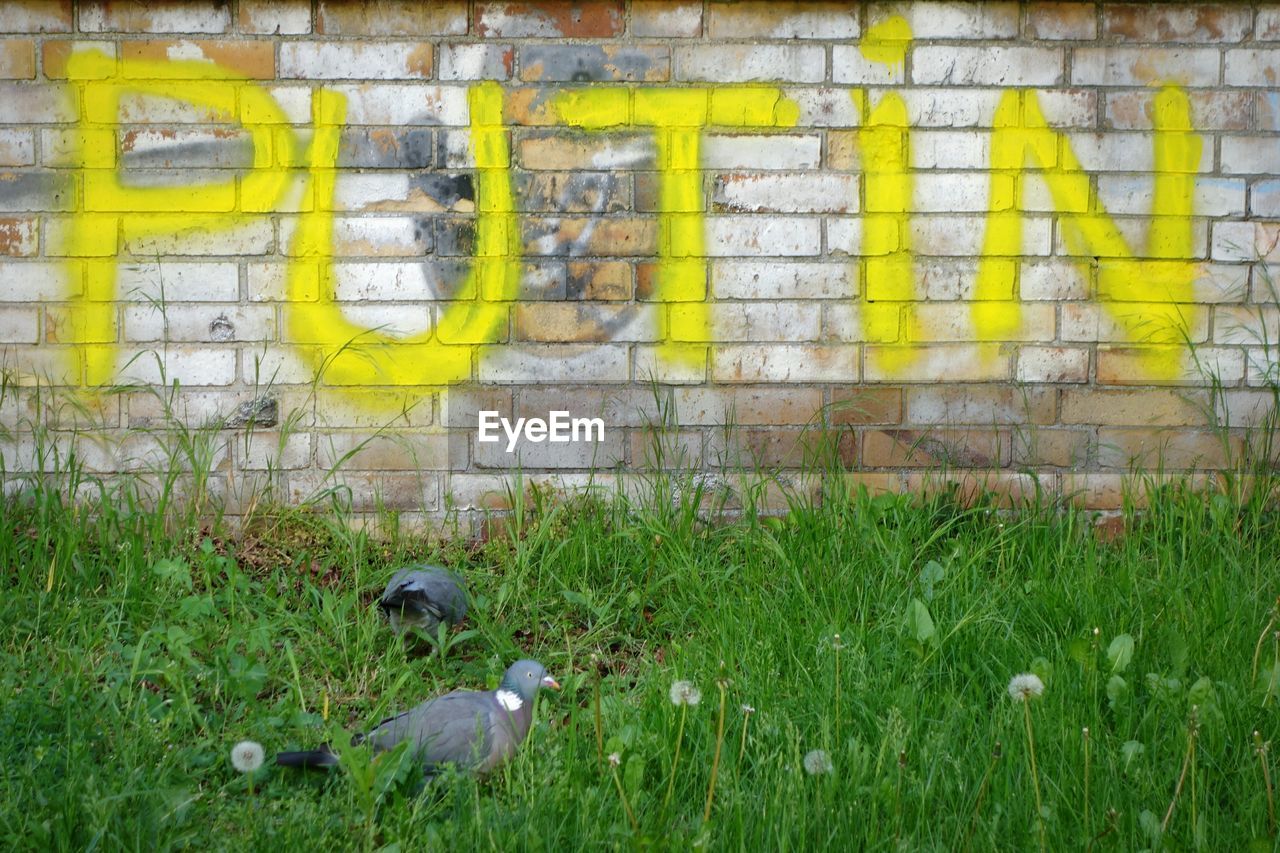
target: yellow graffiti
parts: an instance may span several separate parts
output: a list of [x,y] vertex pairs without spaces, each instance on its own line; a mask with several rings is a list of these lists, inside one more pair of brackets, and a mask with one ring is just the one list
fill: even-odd
[[332,257],[334,196],[340,131],[345,122],[346,102],[341,95],[323,90],[317,92],[314,109],[315,133],[311,146],[308,175],[315,199],[314,209],[302,217],[295,236],[288,276],[288,327],[290,339],[310,350],[313,364],[328,383],[339,385],[397,384],[404,385],[448,384],[471,378],[474,345],[492,342],[507,322],[509,306],[518,293],[520,248],[511,181],[509,148],[502,124],[502,95],[497,83],[485,83],[470,89],[471,145],[476,167],[476,247],[473,265],[434,327],[413,336],[398,337],[364,328],[345,318],[336,300]]
[[[1034,92],[1005,92],[996,111],[991,148],[992,194],[1002,173],[1015,179],[1015,201],[1011,209],[989,211],[972,312],[973,325],[981,342],[1009,340],[1019,327],[1019,309],[1013,282],[1022,245],[1022,200],[1025,180],[1043,179],[1051,196],[1069,253],[1076,258],[1095,259],[1098,267],[1098,296],[1121,325],[1130,341],[1143,343],[1141,357],[1145,371],[1155,378],[1175,378],[1179,373],[1197,266],[1193,257],[1192,220],[1195,179],[1202,153],[1202,139],[1191,130],[1189,99],[1175,86],[1164,86],[1155,99],[1154,184],[1150,231],[1140,259],[1099,201],[1066,136],[1049,128]],[[1037,171],[1025,171],[1029,162]]]
[[[67,311],[67,332],[80,351],[84,383],[93,387],[112,380],[119,337],[116,318],[118,241],[163,234],[225,230],[238,224],[237,197],[252,199],[261,210],[276,209],[288,187],[288,170],[293,164],[293,145],[273,145],[274,127],[287,120],[274,100],[260,88],[245,85],[239,76],[211,64],[192,61],[155,62],[124,59],[116,69],[116,60],[96,51],[75,53],[68,61],[68,77],[83,81],[85,118],[74,136],[72,157],[83,178],[83,201],[72,218],[67,250],[72,281],[84,284]],[[120,100],[127,93],[173,98],[174,78],[183,78],[182,101],[207,108],[220,116],[235,117],[237,103],[261,118],[244,124],[252,139],[254,169],[241,179],[176,187],[125,186],[116,168],[114,127],[119,123]]]
[[660,304],[659,357],[673,364],[704,364],[710,335],[705,228],[706,199],[703,192],[700,149],[703,131],[706,126],[775,128],[793,126],[799,118],[798,106],[770,87],[741,87],[713,89],[630,89],[613,87],[566,91],[555,100],[556,113],[564,123],[595,131],[631,126],[653,127],[659,173],[659,266],[654,298]]
[[[918,321],[915,309],[915,270],[911,248],[908,215],[915,192],[910,157],[910,139],[907,106],[899,93],[885,93],[873,109],[865,91],[857,89],[850,91],[862,122],[858,137],[863,159],[864,182],[863,287],[863,334],[867,342],[893,344],[900,340],[900,324],[912,341],[918,338]],[[908,23],[897,15],[869,29],[859,49],[868,60],[898,68],[903,67],[911,35]],[[889,346],[876,349],[884,370],[891,371],[900,367],[913,356],[908,347]]]

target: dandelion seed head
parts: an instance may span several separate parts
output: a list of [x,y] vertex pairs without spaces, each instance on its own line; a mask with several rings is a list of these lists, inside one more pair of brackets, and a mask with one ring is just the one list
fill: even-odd
[[621,755],[617,752],[609,753],[608,760],[611,767],[616,768],[620,766],[621,762]]
[[752,706],[745,703],[741,705],[741,709],[744,715],[749,715],[755,713],[756,709]]
[[669,697],[672,704],[678,706],[697,706],[701,699],[701,692],[691,681],[679,680],[672,683],[669,693]]
[[1039,697],[1044,692],[1044,684],[1040,678],[1033,673],[1020,673],[1011,679],[1008,686],[1008,693],[1011,699],[1015,701],[1025,702],[1033,698]]
[[262,745],[254,741],[246,740],[238,743],[232,748],[230,756],[233,767],[241,773],[251,773],[256,770],[262,765],[264,758],[264,751]]
[[816,749],[807,753],[803,759],[803,765],[807,774],[814,776],[828,774],[832,772],[833,766],[829,756],[824,750]]

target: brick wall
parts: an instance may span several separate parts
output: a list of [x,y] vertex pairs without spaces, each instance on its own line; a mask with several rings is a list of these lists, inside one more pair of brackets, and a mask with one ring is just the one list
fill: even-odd
[[476,439],[477,411],[543,418],[554,408],[607,423],[599,444],[525,445],[523,463],[533,480],[586,484],[592,467],[619,468],[624,485],[655,464],[704,468],[711,482],[740,465],[797,468],[825,434],[851,479],[874,488],[914,489],[941,475],[1017,493],[1036,487],[1111,507],[1134,465],[1202,474],[1241,459],[1272,401],[1280,318],[1269,265],[1280,253],[1280,4],[677,2],[96,2],[8,0],[0,3],[0,329],[6,384],[0,411],[6,476],[59,467],[72,443],[89,471],[157,477],[180,457],[174,426],[200,427],[211,487],[235,512],[264,495],[301,502],[341,480],[362,510],[379,505],[428,514],[500,506],[509,457]]

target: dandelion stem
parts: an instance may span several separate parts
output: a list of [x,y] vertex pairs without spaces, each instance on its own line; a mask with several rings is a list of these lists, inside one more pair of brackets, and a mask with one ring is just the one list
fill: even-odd
[[901,797],[903,777],[907,760],[907,755],[905,750],[901,750],[898,757],[898,768],[897,783],[895,797],[895,832],[893,849],[899,849],[899,841],[901,833],[902,816],[901,811]]
[[745,754],[745,749],[750,718],[751,714],[744,711],[744,725],[741,733],[739,750],[736,763],[740,771],[741,764]]
[[1023,703],[1025,725],[1028,742],[1028,752],[1034,792],[1036,803],[1036,817],[1039,836],[1039,843],[1041,852],[1046,851],[1046,841],[1042,801],[1039,783],[1034,740],[1029,701],[1024,698]]
[[672,797],[681,748],[684,727],[687,714],[687,704],[682,704],[680,720],[678,725],[677,738],[672,762],[668,788],[665,795],[663,803],[663,809],[666,809]]
[[1255,730],[1253,734],[1255,745],[1255,751],[1259,757],[1266,791],[1268,810],[1268,820],[1269,834],[1273,837],[1276,833],[1276,815],[1272,783],[1267,759],[1268,745],[1263,742],[1259,731]]
[[1186,778],[1192,759],[1198,734],[1198,724],[1196,720],[1196,707],[1192,706],[1192,717],[1188,727],[1187,748],[1181,770],[1175,788],[1171,802],[1161,823],[1161,835],[1165,832],[1170,822]]
[[637,819],[630,805],[623,786],[616,766],[611,766],[611,771],[612,777],[618,792],[627,817],[632,828],[633,832],[639,832],[639,827]]
[[720,679],[717,683],[720,693],[720,702],[716,742],[703,818],[704,824],[709,820],[714,799],[724,735],[724,729],[726,705],[726,688],[724,680]]
[[593,702],[594,724],[598,763],[602,765],[604,760],[603,745],[603,732],[601,702],[601,690],[599,670],[597,666],[593,683]]
[[1084,727],[1082,731],[1084,759],[1083,794],[1083,825],[1085,838],[1089,838],[1090,828],[1090,772],[1091,768],[1090,761],[1090,731],[1088,727]]
[[841,728],[842,718],[840,654],[842,646],[840,634],[835,634],[833,643],[835,654],[835,742],[837,750],[841,749]]

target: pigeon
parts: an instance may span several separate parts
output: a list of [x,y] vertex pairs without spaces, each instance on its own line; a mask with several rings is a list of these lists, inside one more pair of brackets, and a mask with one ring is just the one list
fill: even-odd
[[[537,661],[519,660],[507,669],[498,688],[493,691],[454,691],[426,701],[408,711],[380,722],[367,734],[353,738],[353,743],[369,743],[375,752],[390,750],[406,740],[427,777],[449,764],[483,775],[500,766],[514,754],[530,729],[534,699],[541,687],[559,689],[560,685]],[[339,763],[338,755],[326,745],[316,750],[277,753],[276,764],[288,767],[329,767]]]
[[461,622],[467,611],[466,594],[461,581],[455,574],[437,566],[421,565],[404,568],[394,574],[377,604],[386,615],[395,633],[402,633],[408,628],[416,628],[432,636],[442,622],[452,626]]

